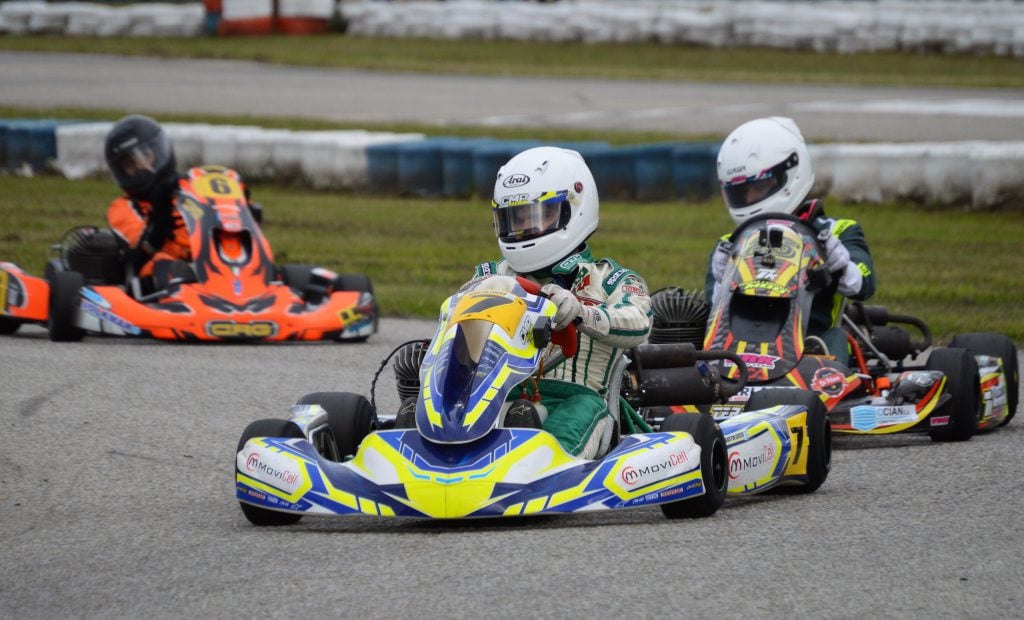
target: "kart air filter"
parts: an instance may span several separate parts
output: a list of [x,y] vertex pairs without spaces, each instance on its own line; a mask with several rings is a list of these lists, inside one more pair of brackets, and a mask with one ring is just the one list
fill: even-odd
[[68,232],[63,239],[61,245],[62,259],[67,269],[81,273],[87,282],[93,284],[121,284],[125,278],[125,269],[120,257],[120,243],[115,234],[110,230],[91,227],[79,227]]
[[429,341],[415,341],[405,344],[396,354],[393,368],[396,380],[398,394],[402,402],[409,398],[415,399],[418,395],[420,387],[419,372]]
[[649,338],[650,344],[692,343],[699,351],[703,345],[710,308],[704,299],[703,293],[698,290],[685,291],[677,287],[669,287],[658,290],[651,297],[653,315],[653,323]]

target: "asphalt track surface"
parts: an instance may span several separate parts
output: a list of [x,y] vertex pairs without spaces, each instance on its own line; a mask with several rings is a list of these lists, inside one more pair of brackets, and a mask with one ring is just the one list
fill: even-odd
[[238,61],[167,60],[94,55],[0,52],[0,104],[33,107],[65,106],[182,113],[302,117],[358,122],[410,121],[429,124],[647,130],[724,135],[744,121],[761,116],[782,114],[795,118],[809,139],[824,141],[1024,140],[1024,100],[1019,89],[967,89],[765,84],[719,84],[692,82],[624,81],[430,75],[290,67]]
[[[432,322],[383,319],[380,333],[364,344],[184,345],[93,337],[76,344],[51,344],[42,328],[29,326],[0,342],[0,618],[107,617],[404,617],[427,618],[530,617],[822,617],[1019,618],[1024,595],[1020,586],[1024,459],[1020,459],[1021,421],[961,444],[934,444],[923,436],[837,439],[832,474],[815,495],[730,499],[714,517],[698,521],[668,521],[658,508],[521,520],[433,522],[368,518],[308,518],[288,528],[257,528],[246,522],[233,497],[233,453],[242,429],[255,418],[286,417],[288,406],[305,393],[324,390],[367,392],[381,360],[403,341],[431,336]],[[392,372],[387,368],[377,386],[378,405],[385,411],[397,404]]]
[[[922,436],[837,439],[832,475],[814,496],[731,499],[717,515],[702,521],[671,522],[656,508],[588,515],[491,521],[430,522],[365,518],[311,519],[284,529],[255,528],[244,519],[233,497],[233,453],[242,429],[255,418],[286,417],[288,406],[308,391],[343,390],[366,394],[380,361],[402,341],[431,336],[432,322],[383,319],[380,333],[364,344],[213,345],[192,346],[93,338],[78,344],[52,344],[37,326],[0,339],[0,618],[109,617],[387,617],[445,618],[512,617],[823,617],[1018,618],[1024,599],[1024,565],[1021,421],[962,444],[934,444]],[[361,121],[647,127],[725,133],[741,120],[767,113],[791,113],[813,137],[866,140],[1022,139],[1024,132],[1018,92],[642,83],[400,75],[274,67],[255,64],[0,53],[0,104],[46,107],[64,105],[158,111],[302,116]],[[390,369],[376,389],[382,411],[397,405]]]

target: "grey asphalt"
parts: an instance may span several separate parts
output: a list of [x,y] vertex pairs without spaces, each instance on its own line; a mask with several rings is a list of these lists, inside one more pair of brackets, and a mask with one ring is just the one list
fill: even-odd
[[826,141],[1024,140],[1024,97],[1020,90],[739,84],[719,84],[692,82],[626,81],[404,74],[289,67],[238,61],[194,61],[90,55],[0,52],[0,104],[34,107],[68,106],[161,112],[300,117],[359,122],[408,121],[440,125],[559,127],[672,131],[687,134],[726,134],[743,121],[760,116],[780,114],[794,117],[809,139]]
[[[432,322],[383,319],[380,333],[365,344],[187,345],[91,338],[77,344],[51,344],[42,328],[31,326],[0,342],[0,618],[107,617],[354,617],[479,618],[746,617],[857,618],[866,617],[1017,618],[1024,599],[1019,568],[1024,558],[1019,536],[1024,513],[1020,421],[962,444],[935,444],[920,436],[837,439],[833,471],[823,487],[811,496],[767,496],[729,501],[717,515],[702,521],[668,522],[658,508],[542,519],[432,523],[364,518],[308,519],[285,529],[254,528],[244,519],[233,497],[233,451],[243,428],[254,419],[287,416],[287,407],[305,392],[342,389],[367,394],[378,364],[398,343],[432,335]],[[376,390],[383,411],[397,404],[392,374],[386,369]]]
[[[0,339],[0,618],[109,617],[414,617],[419,618],[610,617],[1018,618],[1024,599],[1024,546],[1017,535],[1024,523],[1020,421],[962,444],[937,444],[915,436],[837,439],[832,476],[816,494],[804,497],[768,496],[730,501],[714,518],[670,523],[657,508],[543,519],[434,523],[368,519],[306,519],[296,526],[271,530],[249,526],[233,498],[233,451],[243,428],[253,419],[286,416],[288,406],[308,391],[343,390],[367,393],[378,364],[399,342],[431,335],[432,322],[383,319],[380,333],[363,345],[190,346],[91,338],[80,344],[53,344],[37,326]],[[0,52],[0,104],[43,107],[67,105],[151,111],[301,116],[345,120],[650,128],[725,133],[742,120],[768,113],[791,113],[812,137],[845,140],[1022,139],[1020,92],[885,88],[798,87],[421,76],[289,68],[223,61],[196,62]],[[378,386],[378,404],[385,410],[397,405],[390,374],[386,373]]]

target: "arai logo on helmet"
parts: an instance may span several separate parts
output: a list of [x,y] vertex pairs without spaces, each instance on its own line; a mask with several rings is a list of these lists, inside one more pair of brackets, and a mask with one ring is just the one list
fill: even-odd
[[522,186],[530,182],[530,177],[526,174],[512,174],[505,178],[502,183],[502,186],[506,188],[513,188]]

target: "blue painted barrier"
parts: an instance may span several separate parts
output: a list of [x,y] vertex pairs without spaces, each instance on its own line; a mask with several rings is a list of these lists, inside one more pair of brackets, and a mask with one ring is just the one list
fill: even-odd
[[596,181],[599,195],[602,200],[632,200],[636,194],[635,155],[630,149],[604,146],[587,148],[580,150]]
[[0,120],[0,170],[5,170],[11,167],[8,163],[7,152],[6,154],[7,136],[9,131],[8,127],[11,120]]
[[672,200],[676,195],[673,171],[673,154],[678,144],[655,144],[630,147],[634,151],[636,199],[642,201],[663,201]]
[[442,158],[443,146],[452,140],[447,138],[430,138],[426,140],[403,143],[398,149],[398,190],[401,195],[405,195],[425,197],[438,197],[442,195],[443,189],[443,175]]
[[474,176],[474,156],[477,149],[496,144],[498,141],[492,138],[472,138],[454,139],[442,146],[442,156],[443,196],[451,198],[468,198],[474,195],[476,188],[476,184]]
[[57,155],[56,146],[56,128],[59,122],[51,120],[9,120],[2,122],[3,130],[0,134],[0,150],[2,150],[3,168],[14,169],[27,164],[37,171],[48,168]]
[[398,142],[371,145],[367,147],[367,185],[372,193],[394,194],[398,192],[398,157],[399,147],[404,143]]
[[714,143],[684,143],[676,146],[673,152],[673,171],[676,193],[676,197],[700,200],[710,199],[718,191],[716,161],[720,144]]

